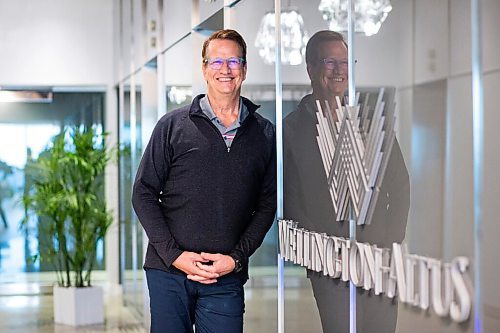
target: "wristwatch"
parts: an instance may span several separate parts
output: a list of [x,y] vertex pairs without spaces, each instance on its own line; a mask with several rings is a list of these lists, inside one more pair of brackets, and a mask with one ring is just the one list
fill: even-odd
[[233,258],[235,265],[233,272],[236,273],[242,272],[241,271],[243,267],[242,266],[242,265],[241,261],[239,259]]

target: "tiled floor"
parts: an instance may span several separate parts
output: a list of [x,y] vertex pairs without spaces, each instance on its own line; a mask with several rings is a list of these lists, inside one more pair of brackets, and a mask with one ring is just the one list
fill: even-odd
[[[0,296],[0,333],[84,333],[116,333],[120,332],[133,333],[146,332],[143,322],[139,315],[131,307],[124,307],[121,296],[105,296],[106,319],[104,324],[76,328],[64,325],[55,325],[53,321],[52,295],[42,293],[50,291],[45,288],[40,295],[14,295]],[[256,332],[260,333],[277,332],[277,293],[276,288],[246,288],[246,307],[244,332]],[[317,310],[310,289],[306,287],[287,289],[285,311],[286,329],[287,333],[316,332],[321,332]]]
[[53,321],[52,295],[39,295],[35,296],[0,296],[0,332],[5,333],[47,333],[51,332],[60,333],[68,333],[83,332],[87,333],[102,332],[144,332],[142,322],[135,317],[128,308],[122,306],[121,297],[106,297],[106,317],[104,325],[95,325],[77,328],[64,325],[55,325]]

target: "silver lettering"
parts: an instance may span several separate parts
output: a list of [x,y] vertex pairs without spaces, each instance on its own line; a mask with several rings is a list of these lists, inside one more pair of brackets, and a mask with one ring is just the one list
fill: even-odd
[[374,248],[375,264],[375,295],[378,295],[387,292],[390,270],[389,263],[389,253],[388,249],[384,249]]
[[364,270],[364,261],[363,259],[364,253],[362,245],[359,247],[357,242],[352,242],[351,244],[349,260],[350,262],[349,268],[350,272],[350,278],[354,285],[359,286],[363,286]]
[[306,267],[310,269],[311,260],[310,241],[310,232],[308,231],[304,231],[304,267]]
[[342,281],[349,281],[349,255],[350,241],[345,239],[341,239],[341,250],[342,262],[341,260],[342,266],[342,275],[341,277]]
[[304,265],[304,229],[302,228],[298,229],[297,230],[297,238],[296,242],[297,246],[297,251],[296,256],[297,254],[297,259],[296,263],[300,265]]
[[471,311],[472,303],[471,297],[468,289],[465,282],[465,278],[464,274],[466,273],[469,263],[468,259],[465,257],[457,257],[452,261],[451,266],[451,277],[454,291],[455,291],[453,299],[450,306],[450,314],[451,318],[457,322],[463,322],[468,319]]
[[364,269],[364,275],[363,288],[366,290],[370,290],[374,287],[375,277],[375,260],[372,248],[369,244],[357,244],[363,247],[364,259],[365,266]]
[[419,285],[420,303],[419,305],[422,310],[427,310],[429,307],[429,269],[430,271],[429,259],[425,257],[420,257],[419,265],[419,269],[420,283]]
[[[443,317],[448,315],[451,301],[451,296],[452,292],[450,272],[450,264],[443,264],[437,260],[433,260],[431,265],[432,285],[432,300],[433,308],[436,314]],[[443,293],[443,280],[444,277],[444,296]]]
[[397,289],[400,301],[406,302],[406,288],[404,267],[403,260],[403,256],[402,252],[401,245],[393,242],[393,246],[392,257],[390,267],[390,274],[389,276],[387,296],[391,298],[395,297],[396,287]]

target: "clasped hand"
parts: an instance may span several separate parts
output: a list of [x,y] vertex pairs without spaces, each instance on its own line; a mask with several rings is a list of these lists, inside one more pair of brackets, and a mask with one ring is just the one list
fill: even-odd
[[203,252],[199,254],[194,252],[185,251],[173,262],[173,266],[187,274],[188,279],[205,284],[209,284],[217,282],[217,278],[218,278],[233,271],[235,267],[235,263],[232,257],[217,253],[216,254]]

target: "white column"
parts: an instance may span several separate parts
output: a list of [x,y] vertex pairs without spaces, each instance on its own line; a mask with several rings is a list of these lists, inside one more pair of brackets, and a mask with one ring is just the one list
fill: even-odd
[[[118,165],[114,161],[108,164],[105,173],[105,196],[107,207],[112,213],[113,221],[107,232],[105,240],[105,260],[107,280],[109,285],[109,293],[117,293],[121,292],[121,288],[119,278],[119,262],[120,258],[119,245],[119,200],[118,191],[119,187],[118,170]],[[106,141],[108,147],[115,147],[118,143],[118,112],[116,92],[112,84],[108,84],[106,92],[105,131],[109,133]]]

